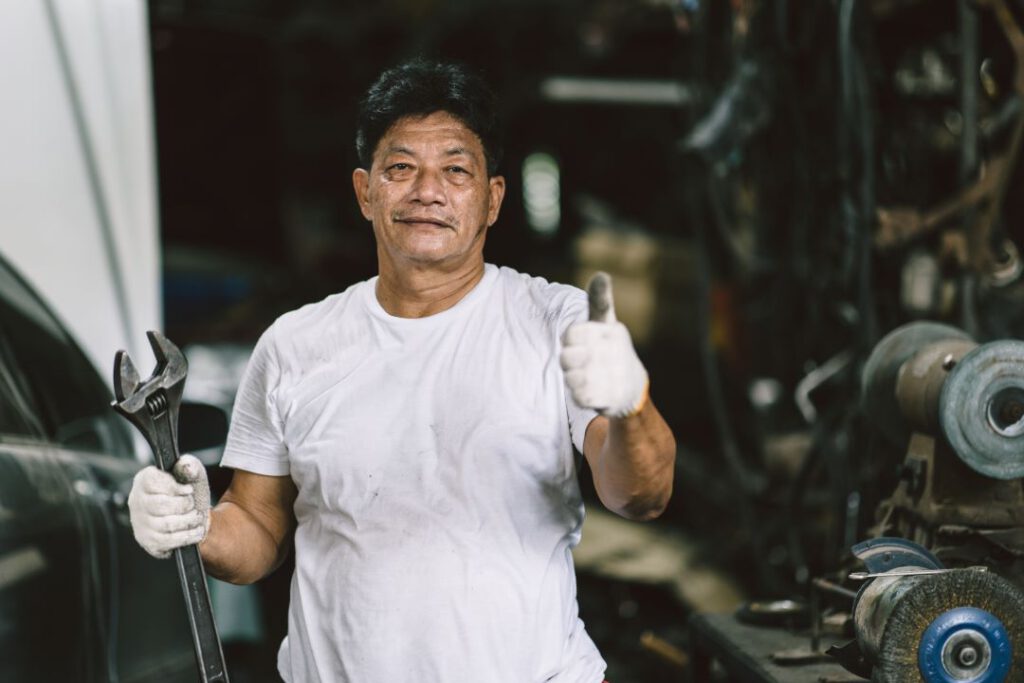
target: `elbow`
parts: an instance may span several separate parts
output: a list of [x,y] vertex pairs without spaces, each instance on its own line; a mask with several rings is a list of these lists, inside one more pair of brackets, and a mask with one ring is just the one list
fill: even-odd
[[270,574],[273,570],[261,573],[254,573],[239,575],[228,582],[238,585],[249,585],[254,584],[261,580]]
[[224,580],[236,585],[249,585],[254,584],[261,580],[273,572],[281,562],[275,562],[273,563],[265,563],[241,568],[235,573]]
[[668,501],[667,496],[664,501],[651,502],[646,500],[640,501],[631,501],[615,510],[615,513],[624,518],[633,521],[644,522],[651,521],[661,516],[667,507]]
[[602,500],[605,506],[614,513],[628,520],[643,522],[654,520],[662,515],[666,509],[670,500],[672,491],[671,483],[663,489],[655,492],[643,492],[626,496],[619,500]]
[[289,554],[290,543],[283,541],[278,542],[275,549],[276,551],[272,559],[257,568],[255,566],[252,573],[243,577],[241,581],[236,582],[242,585],[255,583],[267,577],[280,567]]
[[284,556],[270,564],[252,564],[230,568],[213,565],[207,565],[208,574],[219,580],[236,585],[250,585],[256,583],[270,574],[280,565],[284,558]]
[[242,586],[249,585],[256,583],[261,577],[253,574],[245,574],[241,573],[232,575],[226,575],[218,576],[211,572],[211,575],[218,579],[234,585]]
[[613,453],[606,456],[612,465],[602,468],[600,462],[594,469],[594,481],[599,499],[608,510],[624,518],[634,521],[649,521],[657,518],[665,511],[672,496],[676,454],[675,438],[667,427],[652,446],[633,456],[633,463],[624,466]]
[[261,578],[251,567],[237,563],[227,563],[221,558],[213,555],[204,544],[199,544],[200,554],[203,561],[206,574],[211,577],[224,582],[236,585],[246,585],[254,583]]
[[226,548],[209,543],[209,538],[199,545],[200,555],[204,562],[207,574],[219,580],[236,585],[248,585],[256,583],[273,572],[283,563],[290,551],[290,544],[283,541],[271,543],[267,537],[263,536],[242,545],[232,545]]
[[644,522],[653,520],[661,516],[668,507],[673,491],[675,452],[673,439],[673,449],[665,449],[664,465],[656,476],[647,479],[646,484],[639,488],[626,492],[619,500],[615,501],[614,507],[606,504],[612,511],[624,518],[634,521]]

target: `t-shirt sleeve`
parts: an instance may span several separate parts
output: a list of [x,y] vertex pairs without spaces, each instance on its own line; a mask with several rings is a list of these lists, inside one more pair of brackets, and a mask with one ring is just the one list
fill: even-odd
[[[583,453],[583,444],[587,428],[592,420],[599,414],[595,410],[579,406],[574,399],[568,387],[563,384],[571,437],[573,444],[579,452]],[[589,311],[586,295],[583,291],[573,288],[572,294],[568,298],[562,312],[559,322],[558,352],[561,353],[561,340],[569,325],[579,322],[584,322],[588,319]]]
[[227,441],[220,466],[244,470],[264,475],[282,476],[290,474],[287,446],[284,441],[283,425],[277,406],[277,400],[281,377],[281,370],[274,341],[273,325],[261,337],[255,347],[240,384],[234,405]]

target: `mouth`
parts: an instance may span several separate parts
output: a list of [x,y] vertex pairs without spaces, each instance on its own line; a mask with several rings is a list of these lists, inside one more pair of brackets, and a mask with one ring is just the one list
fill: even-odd
[[428,227],[451,228],[451,224],[441,219],[430,217],[407,216],[397,217],[394,222],[401,223],[415,227]]

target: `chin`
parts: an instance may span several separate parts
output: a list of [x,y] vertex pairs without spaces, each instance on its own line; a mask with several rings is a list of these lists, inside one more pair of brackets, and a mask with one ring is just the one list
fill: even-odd
[[406,259],[411,262],[421,265],[438,265],[454,259],[455,255],[442,253],[418,253],[409,253],[405,255]]
[[440,262],[456,256],[446,244],[422,244],[408,245],[400,251],[406,258],[413,261],[434,262]]

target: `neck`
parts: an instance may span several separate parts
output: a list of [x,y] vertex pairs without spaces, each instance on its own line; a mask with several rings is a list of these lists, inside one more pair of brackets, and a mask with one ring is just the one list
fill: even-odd
[[484,262],[482,258],[451,271],[444,271],[427,268],[412,268],[398,269],[381,267],[376,289],[376,296],[383,309],[391,315],[404,318],[421,318],[439,313],[454,306],[473,289],[484,275]]

